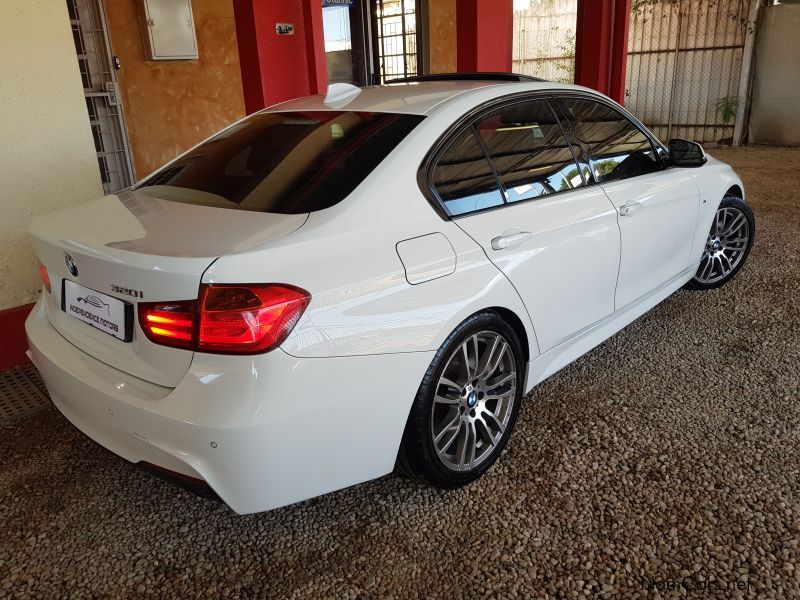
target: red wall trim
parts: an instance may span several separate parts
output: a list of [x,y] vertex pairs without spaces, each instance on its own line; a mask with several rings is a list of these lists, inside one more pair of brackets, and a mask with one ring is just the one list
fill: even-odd
[[29,362],[25,353],[28,348],[24,325],[27,317],[34,305],[30,304],[0,311],[0,372]]
[[578,0],[578,11],[576,28],[575,83],[592,88],[608,95],[621,104],[624,104],[630,10],[630,0]]
[[513,0],[459,0],[456,5],[457,67],[459,72],[510,72],[512,67]]
[[304,19],[306,26],[306,52],[309,69],[309,85],[311,94],[326,94],[328,85],[327,74],[327,66],[324,43],[322,3],[320,2],[305,0],[304,5]]
[[[325,91],[327,87],[327,70],[325,58],[321,0],[234,0],[233,3],[246,112],[250,113],[279,102]],[[294,33],[290,35],[277,35],[276,26],[280,22],[294,25]]]
[[627,60],[627,55],[631,8],[631,0],[616,0],[614,15],[610,81],[608,95],[621,104],[625,104],[625,91]]
[[237,34],[237,43],[242,77],[243,93],[246,113],[250,114],[265,106],[264,92],[259,61],[257,35],[253,10],[253,3],[250,1],[234,0],[233,4],[235,25]]

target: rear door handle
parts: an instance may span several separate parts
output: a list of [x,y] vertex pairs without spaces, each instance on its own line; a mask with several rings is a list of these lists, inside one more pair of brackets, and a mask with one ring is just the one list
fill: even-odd
[[631,216],[643,208],[642,204],[638,202],[629,202],[619,208],[619,214],[622,216]]
[[501,250],[511,248],[520,245],[532,237],[533,233],[525,231],[523,232],[518,230],[513,232],[505,232],[500,236],[496,237],[491,240],[491,245],[494,250]]

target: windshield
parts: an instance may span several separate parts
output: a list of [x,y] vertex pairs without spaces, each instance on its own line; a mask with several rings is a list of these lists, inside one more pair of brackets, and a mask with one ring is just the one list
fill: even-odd
[[349,195],[424,117],[404,114],[338,111],[257,113],[225,130],[159,170],[135,188],[143,193],[170,200],[191,204],[283,214],[301,214],[331,207]]

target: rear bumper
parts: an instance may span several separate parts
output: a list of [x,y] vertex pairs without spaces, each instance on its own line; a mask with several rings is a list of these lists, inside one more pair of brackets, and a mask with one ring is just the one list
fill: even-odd
[[43,377],[55,406],[82,432],[115,453],[134,463],[142,461],[203,480],[235,511],[242,514],[272,509],[384,475],[392,470],[410,406],[433,353],[413,353],[331,358],[297,359],[279,350],[254,357],[237,357],[195,353],[191,367],[176,388],[166,388],[138,379],[91,357],[63,338],[47,320],[40,300],[26,322],[31,358]]

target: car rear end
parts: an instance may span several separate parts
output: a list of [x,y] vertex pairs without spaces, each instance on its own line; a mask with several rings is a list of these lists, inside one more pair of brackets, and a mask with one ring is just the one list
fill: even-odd
[[[422,117],[324,111],[256,115],[205,142],[142,182],[136,189],[37,218],[31,226],[44,290],[26,324],[31,359],[40,371],[56,407],[85,434],[128,461],[146,463],[193,480],[204,481],[238,513],[270,509],[384,474],[388,464],[344,447],[340,471],[333,472],[319,459],[313,439],[334,440],[334,424],[352,428],[353,413],[403,423],[402,406],[387,412],[376,403],[364,410],[383,373],[381,357],[298,359],[279,349],[312,301],[310,294],[291,282],[262,281],[218,284],[206,273],[221,256],[257,255],[268,263],[270,246],[302,228],[309,214],[346,198]],[[334,401],[330,385],[349,390],[354,360],[366,374],[364,387]],[[387,444],[381,429],[365,434],[371,444]],[[396,358],[417,370],[423,366],[419,355]],[[401,393],[413,398],[414,380]]]

